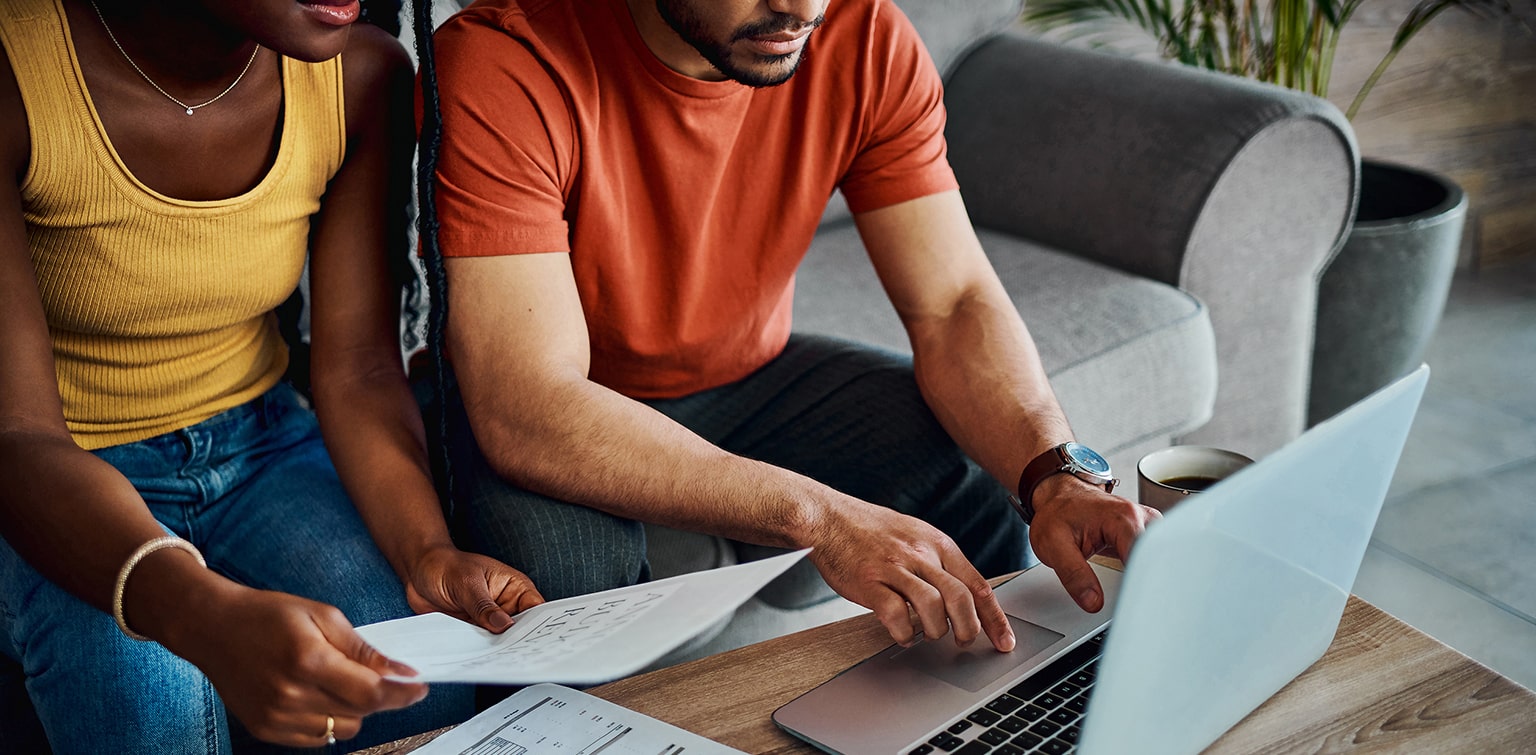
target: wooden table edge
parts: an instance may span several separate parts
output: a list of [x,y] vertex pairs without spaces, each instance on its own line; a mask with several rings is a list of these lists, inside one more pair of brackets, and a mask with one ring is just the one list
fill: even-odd
[[[1349,597],[1339,631],[1326,655],[1215,742],[1207,752],[1279,752],[1413,749],[1427,752],[1466,748],[1463,728],[1478,728],[1489,745],[1508,745],[1506,752],[1536,741],[1536,694],[1353,594]],[[813,753],[817,751],[775,727],[768,713],[889,644],[889,637],[870,613],[864,614],[591,688],[589,693],[748,752]],[[758,678],[750,691],[752,716],[724,722],[710,707],[764,661],[782,670],[798,659],[807,670],[795,670],[780,681]],[[453,726],[361,750],[366,755],[401,755],[423,746]],[[1410,654],[1402,669],[1384,663],[1383,648],[1391,655]],[[1389,694],[1378,696],[1361,688],[1391,680]],[[1117,560],[1099,557],[1093,560],[1111,568],[1122,568]],[[1016,573],[990,580],[996,587]],[[1298,711],[1313,712],[1298,724]]]

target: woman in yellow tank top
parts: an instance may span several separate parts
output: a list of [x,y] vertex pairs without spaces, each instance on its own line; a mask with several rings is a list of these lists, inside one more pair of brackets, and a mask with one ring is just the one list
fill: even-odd
[[[409,670],[367,648],[352,626],[424,611],[444,611],[502,632],[510,614],[542,600],[523,573],[453,547],[429,474],[422,424],[400,364],[398,338],[400,287],[388,260],[402,261],[411,144],[410,62],[390,34],[363,23],[356,0],[3,0],[0,14],[0,319],[0,701],[23,679],[36,716],[0,721],[0,751],[32,751],[42,734],[55,752],[224,752],[252,738],[287,746],[366,745],[462,720],[473,712],[469,689],[394,681]],[[308,251],[311,273],[314,412],[282,378],[289,359],[272,311],[295,290]]]

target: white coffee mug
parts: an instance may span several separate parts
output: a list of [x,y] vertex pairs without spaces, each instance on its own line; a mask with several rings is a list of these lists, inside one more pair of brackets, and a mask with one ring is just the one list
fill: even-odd
[[1251,463],[1252,459],[1241,454],[1222,449],[1199,446],[1175,446],[1148,453],[1137,464],[1139,503],[1165,513],[1184,498],[1204,490]]

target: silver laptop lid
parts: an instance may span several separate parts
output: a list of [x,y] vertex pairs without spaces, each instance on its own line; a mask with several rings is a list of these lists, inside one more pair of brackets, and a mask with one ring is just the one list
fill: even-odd
[[1129,560],[1084,727],[1080,753],[1190,753],[1203,749],[1320,657],[1331,644],[1427,380],[1428,367],[1421,368],[1304,434],[1295,441],[1202,494],[1184,502],[1141,536]]

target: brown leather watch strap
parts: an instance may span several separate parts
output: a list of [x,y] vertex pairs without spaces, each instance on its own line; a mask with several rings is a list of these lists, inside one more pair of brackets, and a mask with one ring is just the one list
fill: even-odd
[[[1035,489],[1046,479],[1056,474],[1071,472],[1071,460],[1066,456],[1064,443],[1052,447],[1033,458],[1025,467],[1021,474],[1016,497],[1014,501],[1015,506],[1027,524],[1032,523],[1035,513],[1032,497]],[[1104,484],[1105,492],[1112,492],[1117,481],[1113,479]]]

